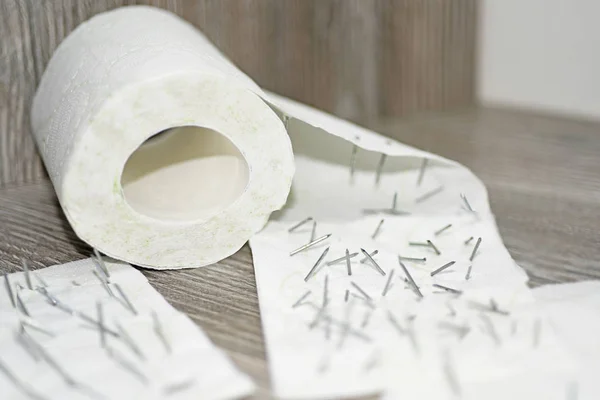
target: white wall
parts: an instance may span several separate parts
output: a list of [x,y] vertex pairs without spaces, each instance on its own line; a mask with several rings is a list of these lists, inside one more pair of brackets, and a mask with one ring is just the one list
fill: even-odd
[[600,120],[600,0],[485,0],[481,2],[479,22],[478,98],[484,104],[495,104],[517,106],[586,117]]

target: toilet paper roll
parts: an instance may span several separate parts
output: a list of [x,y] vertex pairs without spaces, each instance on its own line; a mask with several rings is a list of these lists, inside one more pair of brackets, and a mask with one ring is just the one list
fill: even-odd
[[153,268],[199,267],[216,262],[234,253],[267,222],[269,215],[283,206],[288,195],[294,171],[292,148],[280,115],[263,100],[261,89],[220,54],[200,32],[171,13],[150,7],[138,6],[122,8],[96,16],[74,30],[56,50],[44,74],[33,102],[31,121],[35,139],[66,216],[78,236],[88,244],[113,257],[135,264]]

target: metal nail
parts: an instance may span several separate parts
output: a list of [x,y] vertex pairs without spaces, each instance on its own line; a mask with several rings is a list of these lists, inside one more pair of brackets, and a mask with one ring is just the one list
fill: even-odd
[[417,181],[417,186],[420,186],[422,182],[424,176],[425,170],[429,160],[427,158],[423,158],[422,164],[421,164]]
[[194,385],[195,384],[195,380],[191,379],[183,382],[180,382],[166,386],[162,391],[164,395],[169,396],[188,389]]
[[378,185],[380,181],[381,175],[383,168],[387,155],[382,153],[376,170],[376,182],[375,180],[376,185]]
[[99,326],[100,338],[100,344],[102,348],[106,348],[106,336],[104,326],[104,315],[103,310],[102,303],[98,301],[96,305],[97,307],[98,322]]
[[12,288],[10,283],[9,278],[7,273],[4,273],[4,281],[7,294],[9,298],[13,308],[16,308],[16,305]]
[[[349,323],[335,320],[329,316],[324,316],[323,318],[329,321],[334,325],[338,327],[348,331],[348,333],[356,337],[368,342],[372,340],[369,336],[360,331],[353,328]],[[347,311],[351,307],[352,303],[351,301],[347,306]]]
[[48,287],[48,284],[37,274],[32,274],[40,283],[42,286],[43,287]]
[[438,194],[444,190],[444,186],[440,186],[416,198],[415,201],[416,203],[420,203],[425,201]]
[[353,144],[351,157],[350,164],[350,175],[351,179],[354,177],[356,161],[356,157],[358,149],[358,146],[354,144]]
[[327,306],[328,302],[328,274],[327,276],[326,274],[324,283],[323,300],[322,307],[324,308]]
[[32,317],[31,316],[23,301],[20,296],[20,294],[17,290],[16,297],[17,303],[17,307],[21,313],[28,317]]
[[331,338],[332,324],[331,319],[325,318],[324,322],[325,322],[324,326],[325,338],[328,342]]
[[479,237],[474,247],[470,257],[470,261],[472,262],[482,241],[482,239],[483,238]]
[[329,360],[326,358],[325,358],[319,363],[317,371],[319,374],[323,374],[327,372],[329,368]]
[[426,242],[409,242],[409,246],[420,247],[428,247],[432,249],[437,255],[441,255],[441,253],[437,247],[435,246],[431,240],[427,240]]
[[415,292],[416,292],[422,299],[423,295],[416,284],[406,267],[402,262],[402,261],[399,257],[399,264],[403,270],[406,277],[409,281]]
[[314,329],[320,321],[323,316],[325,313],[325,309],[324,307],[320,307],[317,312],[314,319],[313,320],[309,325],[309,329]]
[[292,232],[294,231],[308,222],[313,220],[313,218],[311,217],[307,217],[307,218],[299,222],[290,228],[289,227],[288,232]]
[[467,245],[475,238],[472,236],[468,238],[464,243],[466,245]]
[[317,310],[317,314],[316,312],[315,317],[308,326],[309,329],[314,329],[314,327],[318,325],[321,320],[325,315],[325,307],[319,307]]
[[316,229],[317,223],[314,219],[313,224],[310,239],[311,243],[315,238],[316,234]]
[[367,361],[364,366],[364,372],[368,373],[369,372],[377,366],[378,366],[379,362],[379,355],[376,351],[373,356],[370,357]]
[[406,331],[400,324],[391,312],[392,311],[388,311],[387,314],[388,319],[392,325],[397,330],[399,334],[404,335],[406,334]]
[[345,255],[336,259],[326,263],[327,266],[329,266],[345,260],[348,258],[353,258],[359,254],[357,253],[352,253],[347,256],[348,255]]
[[103,259],[99,253],[97,249],[93,248],[93,252],[96,258],[94,259],[97,261],[97,265],[101,270],[105,276],[107,280],[110,278],[110,273]]
[[488,332],[493,340],[497,346],[501,346],[501,341],[496,330],[494,325],[490,318],[486,315],[485,314],[481,314],[481,318],[486,326]]
[[368,324],[370,320],[370,318],[373,312],[373,310],[367,310],[361,324],[361,328],[364,329]]
[[30,342],[30,337],[24,327],[24,323],[19,323],[19,329],[18,334],[16,338],[17,342],[21,345],[28,354],[33,358],[35,362],[39,362],[41,358],[36,349],[33,343]]
[[115,297],[115,296],[110,287],[108,283],[101,273],[99,273],[95,270],[94,269],[93,273],[97,278],[100,282],[110,297]]
[[106,348],[107,352],[110,357],[118,363],[122,367],[129,372],[139,380],[145,385],[149,385],[149,381],[146,376],[136,365],[125,358],[115,349],[111,348]]
[[368,258],[371,263],[378,271],[381,275],[385,276],[386,274],[383,270],[377,263],[369,254],[368,252],[361,248],[361,252]]
[[38,292],[45,296],[47,300],[51,305],[55,306],[58,304],[58,300],[48,293],[47,289],[43,287],[41,287],[37,289]]
[[304,279],[305,283],[306,282],[316,273],[317,269],[321,262],[326,256],[330,248],[328,246],[319,257],[314,265],[310,270]]
[[371,237],[373,238],[371,239],[375,239],[376,237],[379,233],[382,225],[383,225],[384,221],[384,219],[381,219],[378,224],[374,232]]
[[346,249],[346,258],[347,272],[349,276],[352,275],[351,264],[349,255],[349,251],[350,250]]
[[[368,257],[364,257],[363,259],[359,261],[359,262],[363,264],[370,261]],[[369,255],[371,258],[378,254],[378,250],[374,250],[371,254],[370,252]]]
[[346,289],[344,299],[345,302],[347,302],[349,297],[349,290]]
[[471,264],[468,268],[467,272],[465,276],[465,280],[469,280],[471,276],[472,266]]
[[115,321],[115,326],[116,326],[122,340],[132,351],[137,356],[142,360],[145,361],[146,359],[140,348],[126,330],[122,326],[122,325]]
[[470,301],[469,304],[471,307],[476,309],[480,311],[490,312],[495,313],[501,315],[508,316],[510,313],[507,311],[501,310],[499,309],[497,304],[494,299],[491,299],[489,305],[478,303],[479,302]]
[[[105,326],[101,324],[97,321],[83,313],[79,311],[75,311],[71,309],[70,311],[71,315],[73,315],[79,318],[92,324],[99,329],[101,328],[104,329],[104,332],[116,337],[119,337],[118,333],[114,331],[109,329]],[[59,308],[64,307],[64,305],[60,304],[56,306]]]
[[311,293],[311,291],[309,290],[300,297],[292,306],[292,308],[295,308],[301,305],[301,304]]
[[462,294],[462,291],[445,286],[438,284],[433,284],[432,286],[436,287],[449,292],[456,294]]
[[35,320],[30,318],[24,317],[22,317],[20,321],[24,328],[26,326],[43,333],[51,337],[54,337],[55,335],[54,333],[45,328]]
[[376,307],[374,303],[373,305],[373,302],[360,295],[354,293],[351,294],[352,297],[357,299],[371,309],[375,309]]
[[398,255],[399,259],[406,261],[419,262],[426,262],[426,258],[425,257],[421,258],[407,257],[399,256]]
[[430,276],[433,276],[437,274],[454,265],[456,261],[452,261],[445,264],[439,268],[430,273]]
[[349,333],[350,327],[350,320],[351,322],[350,316],[354,302],[351,302],[345,306],[345,321],[341,324],[342,330],[341,334],[340,335],[340,340],[338,344],[338,349],[341,349]]
[[427,242],[430,246],[435,252],[437,255],[441,255],[441,252],[435,245],[431,240],[427,240]]
[[295,250],[290,253],[290,257],[313,246],[329,238],[332,234],[327,234],[323,236],[314,240],[307,244],[306,244]]
[[407,322],[407,327],[406,331],[408,335],[409,340],[413,349],[417,355],[420,353],[418,344],[414,330],[413,321],[412,319],[408,319]]
[[28,397],[34,400],[46,400],[47,398],[35,392],[27,386],[27,385],[17,378],[17,377],[0,359],[0,371],[3,372],[6,377],[11,381],[12,381],[15,386],[19,390]]
[[447,230],[452,227],[452,223],[448,224],[442,228],[434,232],[434,236],[438,236]]
[[450,358],[449,353],[446,352],[445,357],[444,355],[443,370],[444,374],[449,385],[451,390],[455,396],[460,396],[461,392],[461,388]]
[[29,290],[33,290],[33,288],[31,280],[29,267],[27,261],[24,259],[22,259],[22,265],[25,279],[26,285]]
[[470,328],[469,327],[465,325],[466,326],[459,325],[444,321],[440,321],[438,324],[438,327],[453,331],[459,335],[460,339],[462,339],[470,332]]
[[467,211],[471,213],[473,213],[475,212],[471,206],[465,194],[460,194],[460,196],[464,203],[462,207]]
[[490,300],[490,310],[496,312],[498,311],[498,305],[496,301],[492,298]]
[[456,316],[456,311],[450,303],[446,303],[447,306],[450,312],[449,316],[452,317]]
[[484,311],[487,311],[495,313],[501,315],[508,316],[509,314],[509,312],[504,310],[501,310],[499,309],[497,304],[493,298],[492,300],[491,298],[489,307],[485,307],[485,306],[482,307]]
[[27,335],[29,343],[33,346],[37,354],[62,377],[65,382],[70,386],[75,387],[80,386],[46,351],[41,345],[34,340],[31,336]]
[[391,287],[391,281],[394,275],[394,269],[391,270],[384,288],[382,294],[382,296],[386,296],[387,293]]
[[366,300],[372,301],[372,298],[361,288],[355,282],[351,282],[351,285],[363,295]]
[[153,311],[152,312],[153,325],[156,336],[157,335],[164,346],[168,353],[172,352],[171,346],[169,342],[166,337],[163,327],[158,318],[157,312]]
[[137,311],[127,296],[118,283],[114,283],[113,285],[123,300],[126,306],[134,315],[138,315]]

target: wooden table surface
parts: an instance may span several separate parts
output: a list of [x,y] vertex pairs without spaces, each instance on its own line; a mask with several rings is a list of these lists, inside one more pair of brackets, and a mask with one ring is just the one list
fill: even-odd
[[[600,278],[600,124],[504,110],[473,109],[452,113],[420,116],[409,120],[379,122],[376,129],[401,141],[461,162],[480,176],[488,188],[492,207],[502,236],[511,255],[530,274],[532,286],[548,283]],[[152,284],[171,304],[188,315],[205,330],[216,345],[226,350],[241,369],[249,374],[259,386],[254,398],[270,398],[269,381],[250,249],[246,246],[236,254],[212,266],[193,270],[163,271],[142,270]],[[0,271],[20,271],[20,258],[26,258],[39,267],[76,260],[89,256],[91,249],[77,238],[64,218],[50,183],[45,180],[33,184],[0,188]]]

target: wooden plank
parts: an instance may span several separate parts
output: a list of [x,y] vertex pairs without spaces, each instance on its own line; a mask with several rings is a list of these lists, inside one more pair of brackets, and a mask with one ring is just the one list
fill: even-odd
[[36,181],[45,175],[29,129],[29,109],[31,100],[45,67],[57,45],[79,24],[97,13],[130,4],[148,4],[171,10],[202,29],[209,38],[246,73],[266,88],[357,122],[369,123],[381,115],[406,115],[426,110],[442,110],[473,103],[476,0],[437,1],[393,0],[78,0],[2,0],[0,7],[0,186]]
[[34,91],[38,78],[35,73],[32,51],[38,52],[32,46],[28,21],[30,12],[25,2],[7,1],[1,1],[0,6],[0,60],[0,186],[5,183],[33,180],[43,176],[43,170],[41,162],[35,151],[33,138],[29,133],[28,108],[30,99]]
[[476,24],[477,17],[476,0],[437,0],[433,1],[393,0],[381,0],[380,39],[382,46],[380,53],[381,61],[379,65],[380,104],[379,115],[386,116],[404,116],[426,111],[437,111],[468,106],[474,103]]

